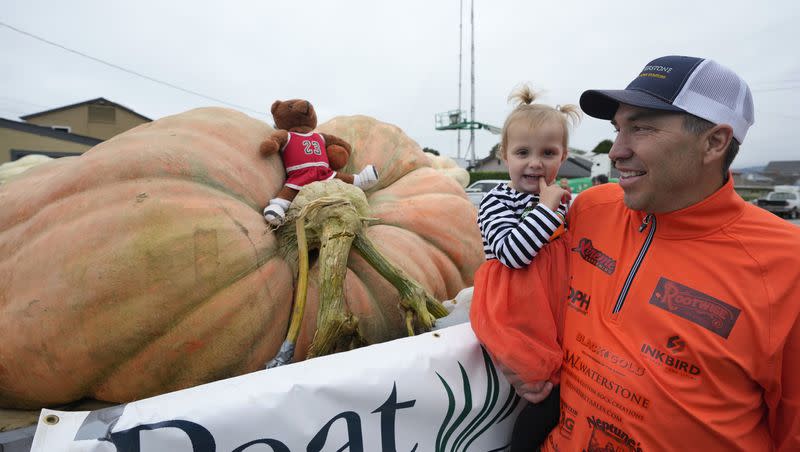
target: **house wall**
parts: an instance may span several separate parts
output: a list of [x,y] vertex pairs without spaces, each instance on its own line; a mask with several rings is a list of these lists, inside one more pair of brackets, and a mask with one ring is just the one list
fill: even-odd
[[508,169],[504,162],[499,159],[493,159],[487,162],[484,162],[475,167],[473,171],[507,171]]
[[[577,178],[590,176],[590,171],[580,167],[571,161],[569,160],[562,163],[562,164],[557,177]],[[507,172],[508,168],[502,160],[498,159],[492,159],[487,161],[483,161],[474,168],[473,171],[478,171]]]
[[[139,125],[148,122],[144,119],[125,110],[110,105],[94,104],[86,104],[72,109],[57,111],[26,119],[28,123],[43,126],[69,126],[73,134],[82,135],[105,140]],[[113,118],[108,114],[108,110],[102,109],[113,109]],[[90,116],[90,109],[94,114]]]
[[31,133],[5,128],[0,128],[0,164],[11,161],[11,149],[56,152],[82,153],[91,148],[92,145],[77,143],[69,141],[63,141],[56,138],[47,137]]

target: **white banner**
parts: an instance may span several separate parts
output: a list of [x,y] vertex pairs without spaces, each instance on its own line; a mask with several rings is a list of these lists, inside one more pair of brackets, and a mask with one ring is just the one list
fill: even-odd
[[106,409],[89,412],[42,411],[33,443],[33,452],[71,451],[136,452],[142,451],[209,452],[217,451],[248,452],[332,451],[431,452],[501,451],[507,449],[514,421],[523,404],[480,346],[468,323],[433,332],[228,379]]

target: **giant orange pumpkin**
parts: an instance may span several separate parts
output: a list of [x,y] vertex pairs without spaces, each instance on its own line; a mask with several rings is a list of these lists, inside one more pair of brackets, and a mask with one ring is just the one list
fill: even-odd
[[[36,408],[87,398],[123,402],[258,370],[275,354],[283,340],[291,307],[296,265],[280,252],[277,237],[261,217],[261,209],[281,187],[285,176],[279,157],[261,158],[258,145],[273,130],[264,123],[232,110],[206,107],[145,124],[102,143],[81,156],[59,159],[35,168],[0,187],[0,408]],[[355,148],[346,171],[356,172],[369,162],[377,165],[381,183],[367,194],[374,222],[365,231],[380,252],[439,300],[447,299],[472,282],[473,273],[482,260],[481,241],[475,223],[476,212],[457,182],[432,169],[418,145],[396,127],[362,116],[336,118],[318,128],[348,140]],[[352,252],[344,285],[345,306],[358,320],[359,335],[369,344],[406,335],[397,291]],[[296,356],[304,357],[316,324],[315,315],[306,315]],[[313,277],[309,291],[309,313],[320,303]]]

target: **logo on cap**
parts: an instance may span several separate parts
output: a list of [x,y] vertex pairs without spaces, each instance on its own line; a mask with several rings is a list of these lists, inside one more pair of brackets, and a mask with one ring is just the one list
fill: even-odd
[[668,76],[664,74],[668,74],[674,69],[671,67],[656,65],[647,65],[639,75],[641,77],[653,77],[663,79]]

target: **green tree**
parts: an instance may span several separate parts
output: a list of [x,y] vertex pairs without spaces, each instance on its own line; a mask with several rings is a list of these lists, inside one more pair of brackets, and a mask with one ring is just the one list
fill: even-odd
[[613,144],[613,141],[609,140],[610,139],[606,139],[597,144],[592,151],[592,152],[596,154],[608,154],[610,151]]

